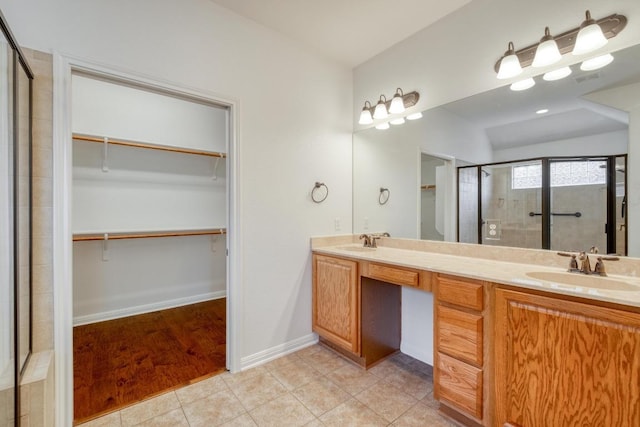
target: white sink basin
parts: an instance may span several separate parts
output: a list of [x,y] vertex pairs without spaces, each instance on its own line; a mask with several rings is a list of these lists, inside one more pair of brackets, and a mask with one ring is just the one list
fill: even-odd
[[612,291],[640,291],[640,286],[628,282],[607,277],[603,277],[595,275],[586,275],[578,273],[550,272],[528,272],[527,276],[534,279],[566,285]]

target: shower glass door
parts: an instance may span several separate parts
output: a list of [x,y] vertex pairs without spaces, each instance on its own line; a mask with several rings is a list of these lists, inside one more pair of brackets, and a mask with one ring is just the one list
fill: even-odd
[[597,247],[602,253],[607,253],[607,238],[608,162],[607,158],[597,158],[563,159],[549,159],[550,201],[550,249],[562,251],[586,251],[593,246]]

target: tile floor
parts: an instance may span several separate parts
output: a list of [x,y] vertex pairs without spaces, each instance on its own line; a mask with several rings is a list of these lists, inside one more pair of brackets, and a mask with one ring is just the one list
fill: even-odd
[[365,371],[319,345],[314,345],[258,367],[236,374],[225,373],[142,402],[81,425],[82,427],[167,426],[173,427],[226,426],[415,426],[451,427],[456,425],[438,414],[437,404],[432,395],[433,384],[428,366],[404,354],[399,354]]

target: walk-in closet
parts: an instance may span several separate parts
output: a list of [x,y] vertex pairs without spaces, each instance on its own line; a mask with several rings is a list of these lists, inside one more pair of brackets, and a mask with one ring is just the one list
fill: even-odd
[[72,180],[74,370],[74,420],[79,422],[131,404],[167,390],[219,373],[225,369],[226,341],[227,214],[228,194],[226,154],[229,140],[229,112],[227,107],[196,99],[100,76],[77,73],[72,76],[73,175]]

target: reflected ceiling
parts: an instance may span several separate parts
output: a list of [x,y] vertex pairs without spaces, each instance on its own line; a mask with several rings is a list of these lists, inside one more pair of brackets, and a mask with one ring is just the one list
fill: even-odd
[[[484,128],[494,149],[501,149],[597,134],[624,129],[628,127],[628,115],[622,111],[584,99],[584,96],[620,85],[640,82],[640,45],[613,53],[615,59],[613,63],[600,70],[583,72],[579,68],[579,63],[571,66],[573,73],[567,78],[553,82],[544,81],[540,76],[536,78],[536,84],[533,88],[520,92],[511,91],[507,86],[483,93],[448,104],[442,107],[457,115]],[[535,113],[541,109],[549,109],[548,113],[541,115]]]

